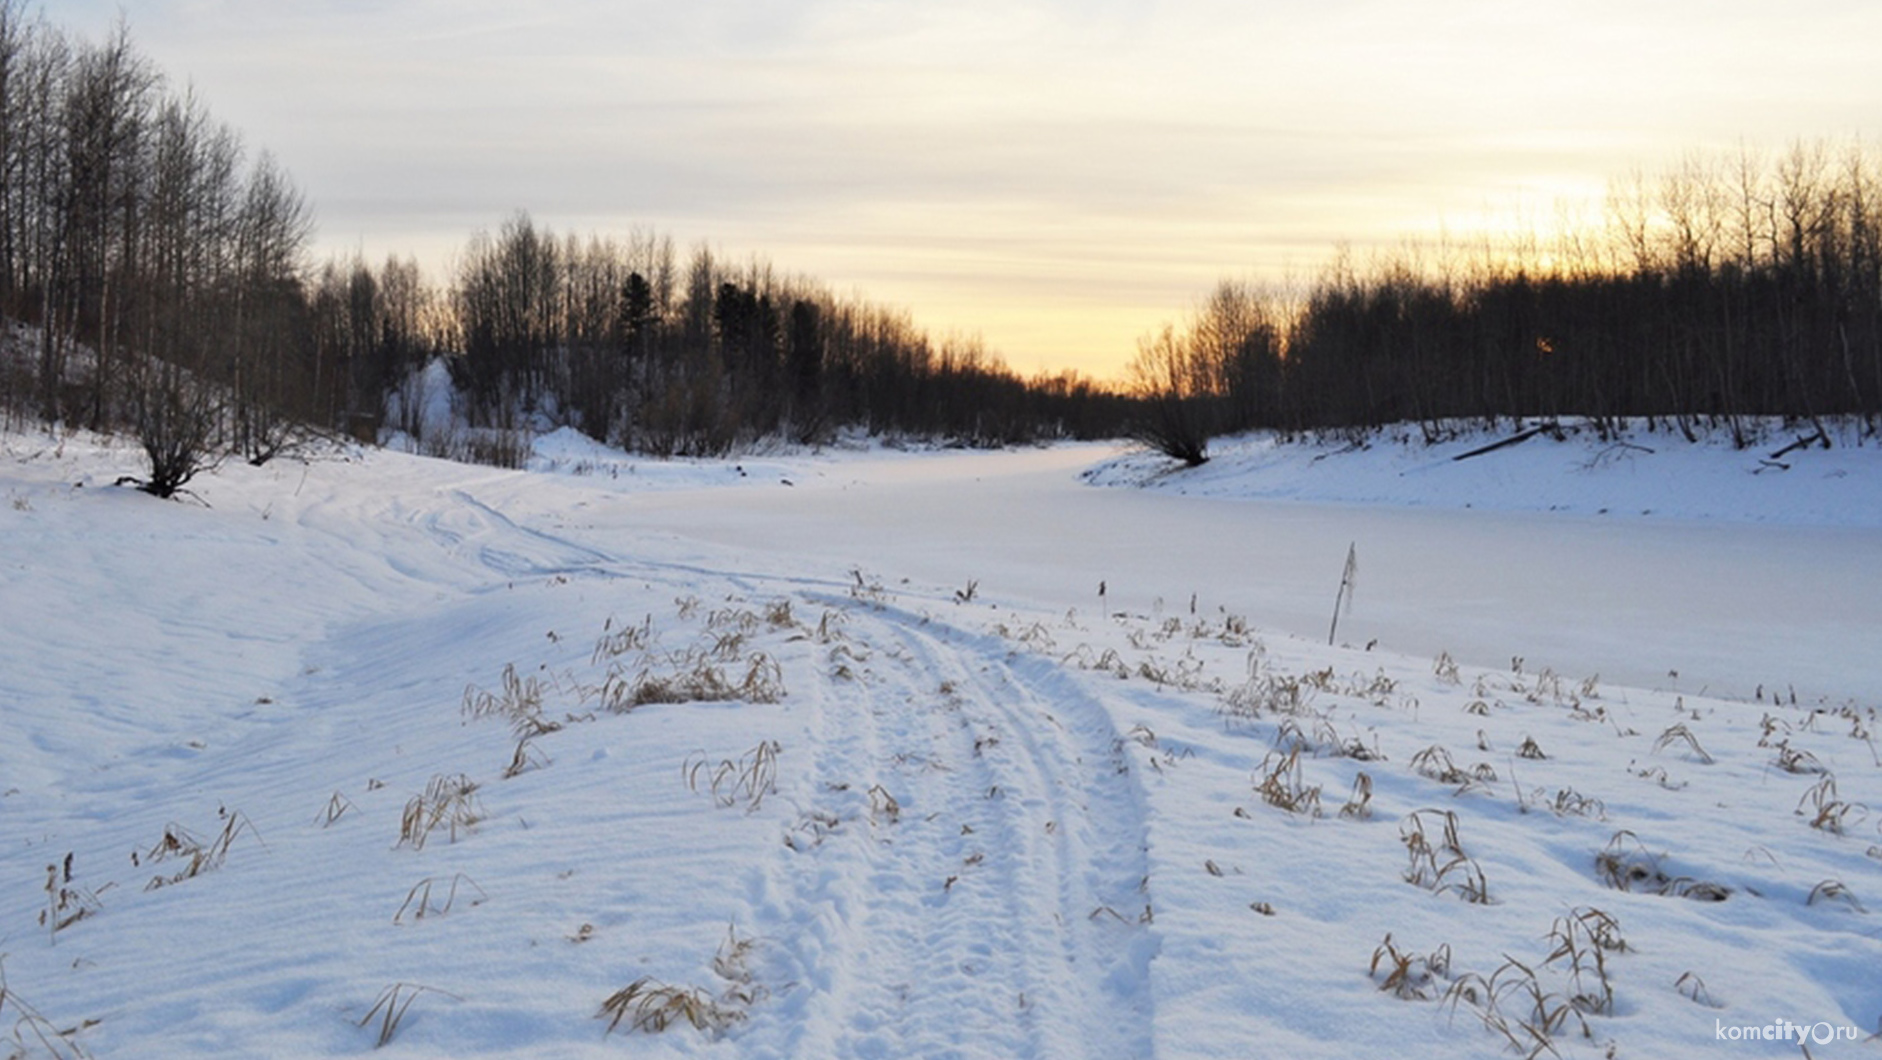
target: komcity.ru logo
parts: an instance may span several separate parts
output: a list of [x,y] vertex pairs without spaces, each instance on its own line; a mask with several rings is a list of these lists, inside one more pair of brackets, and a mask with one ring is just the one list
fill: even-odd
[[1801,1043],[1827,1044],[1840,1040],[1856,1041],[1861,1038],[1860,1028],[1852,1026],[1836,1026],[1826,1021],[1812,1024],[1797,1024],[1784,1019],[1762,1024],[1724,1024],[1722,1020],[1715,1020],[1715,1036],[1717,1040],[1795,1041]]

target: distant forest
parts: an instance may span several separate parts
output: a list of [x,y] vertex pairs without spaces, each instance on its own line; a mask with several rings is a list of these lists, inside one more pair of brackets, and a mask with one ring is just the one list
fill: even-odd
[[[1194,463],[1213,434],[1248,429],[1365,431],[1412,421],[1434,439],[1467,423],[1491,427],[1526,418],[1585,418],[1605,432],[1629,420],[1752,444],[1760,421],[1854,420],[1872,437],[1882,423],[1882,167],[1865,145],[1796,145],[1773,157],[1693,158],[1667,174],[1618,184],[1596,229],[1499,245],[1413,247],[1359,266],[1344,255],[1300,291],[1226,280],[1182,323],[1145,338],[1124,381],[1098,382],[1069,373],[1023,378],[971,339],[934,339],[903,312],[844,297],[756,260],[738,265],[648,231],[616,239],[555,233],[520,213],[470,239],[454,274],[434,287],[412,259],[311,261],[312,212],[289,175],[141,57],[122,25],[102,43],[76,40],[14,0],[0,0],[0,313],[7,321],[0,361],[0,417],[132,433],[151,456],[151,489],[165,494],[223,454],[262,462],[312,431],[375,440],[393,428],[446,455],[515,464],[534,425],[573,426],[598,439],[655,455],[717,455],[773,437],[815,444],[845,429],[979,445],[1131,435]],[[425,438],[413,383],[434,358],[448,365],[476,444]]]
[[1173,456],[1200,463],[1209,435],[1252,428],[1363,434],[1394,422],[1419,424],[1430,442],[1462,427],[1491,427],[1526,418],[1585,421],[1606,435],[1633,421],[1696,438],[1723,431],[1740,447],[1755,444],[1770,421],[1805,425],[1827,444],[1823,420],[1854,421],[1864,439],[1882,430],[1882,166],[1874,149],[1857,141],[1844,146],[1799,143],[1768,159],[1747,150],[1723,157],[1694,156],[1655,178],[1635,176],[1610,188],[1603,225],[1496,243],[1413,245],[1358,269],[1343,255],[1301,294],[1224,280],[1184,325],[1143,340],[1130,370],[1133,391],[1146,403],[1134,421],[1139,435]]

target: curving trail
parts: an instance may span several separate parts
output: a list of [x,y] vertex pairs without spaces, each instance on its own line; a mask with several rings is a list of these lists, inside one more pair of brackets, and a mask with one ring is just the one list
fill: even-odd
[[1121,761],[1120,741],[1104,709],[1046,662],[1010,656],[1002,641],[887,607],[851,607],[840,639],[820,648],[822,677],[814,693],[818,741],[808,791],[777,868],[793,916],[791,950],[811,993],[802,1000],[792,1052],[857,1058],[953,1055],[1139,1057],[1153,1053],[1149,963],[1157,948],[1155,929],[1142,915],[1149,906],[1144,795]]

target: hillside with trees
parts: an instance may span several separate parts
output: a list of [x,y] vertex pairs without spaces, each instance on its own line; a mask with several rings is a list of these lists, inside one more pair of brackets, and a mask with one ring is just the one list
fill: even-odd
[[[34,421],[135,434],[153,457],[149,488],[166,495],[222,454],[263,462],[306,430],[377,440],[390,399],[428,359],[446,357],[469,424],[515,438],[528,426],[574,426],[599,439],[659,455],[715,455],[769,436],[813,443],[844,427],[983,445],[1117,434],[1127,401],[1107,388],[1070,374],[1023,379],[974,339],[932,339],[907,313],[833,294],[812,280],[783,276],[761,260],[733,268],[702,246],[681,259],[670,237],[638,232],[623,240],[555,234],[518,212],[495,232],[471,235],[456,273],[434,287],[412,259],[309,261],[314,214],[288,174],[140,55],[122,23],[104,42],[77,41],[15,0],[0,0],[0,313],[11,322],[0,368],[0,408],[10,423]],[[510,463],[515,443],[452,453]]]

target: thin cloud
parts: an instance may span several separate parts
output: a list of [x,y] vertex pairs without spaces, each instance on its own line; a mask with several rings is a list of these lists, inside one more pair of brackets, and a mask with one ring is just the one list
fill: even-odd
[[[1540,6],[1494,2],[975,2],[934,5],[885,0],[694,4],[543,0],[533,3],[334,0],[309,5],[167,0],[125,8],[137,43],[256,145],[273,149],[316,205],[325,248],[415,252],[436,270],[469,233],[524,208],[554,226],[617,232],[651,225],[684,241],[706,240],[906,306],[938,330],[979,328],[1017,363],[1075,363],[1108,371],[1129,355],[1135,340],[1224,275],[1309,270],[1341,240],[1373,246],[1504,210],[1539,210],[1547,196],[1589,194],[1632,167],[1660,168],[1688,150],[1871,133],[1882,95],[1870,52],[1882,35],[1882,6],[1852,0],[1769,3],[1609,0]],[[49,16],[94,38],[117,16],[116,0],[63,0]],[[1010,292],[1024,289],[1044,326],[1024,327]],[[1095,319],[1093,303],[1142,307]],[[1144,290],[1193,295],[1147,306]]]

